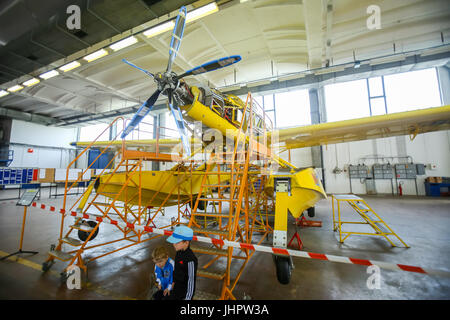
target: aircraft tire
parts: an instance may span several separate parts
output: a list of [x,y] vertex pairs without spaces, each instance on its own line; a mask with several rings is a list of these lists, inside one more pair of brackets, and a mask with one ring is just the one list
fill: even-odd
[[[90,233],[91,232],[81,231],[83,230],[78,230],[78,236],[80,240],[84,242],[88,237]],[[97,224],[96,222],[92,221],[87,221],[90,227],[94,228]],[[90,239],[89,241],[92,241],[97,235],[99,231],[99,228],[97,228],[97,229],[93,235]]]
[[311,207],[307,209],[308,216],[311,218],[313,218],[315,215],[315,207]]
[[290,257],[283,257],[274,255],[274,263],[275,261],[277,279],[280,283],[285,285],[289,284],[292,272],[292,268],[290,260]]
[[[197,207],[198,210],[205,210],[207,203],[206,201],[202,200],[200,200]],[[195,201],[194,199],[194,203],[191,205],[190,201],[189,204],[189,205],[191,208],[192,209],[195,204],[196,199]]]

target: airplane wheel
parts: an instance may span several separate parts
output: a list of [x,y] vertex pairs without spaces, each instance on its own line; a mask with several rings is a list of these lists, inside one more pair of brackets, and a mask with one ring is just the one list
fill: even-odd
[[277,256],[275,254],[274,259],[274,263],[275,261],[277,280],[282,284],[288,284],[290,281],[291,276],[292,272],[292,268],[291,264],[290,257],[287,257]]
[[[202,200],[200,200],[197,207],[198,210],[205,210],[207,203],[206,201]],[[196,199],[195,201],[194,199],[194,202],[191,207],[191,203],[189,201],[189,205],[191,208],[192,209],[195,204]]]
[[311,207],[307,209],[308,216],[312,218],[313,217],[315,216],[315,207]]
[[[86,241],[86,240],[91,232],[81,231],[83,230],[78,230],[78,236],[81,241]],[[93,221],[86,221],[89,226],[93,228],[97,225],[97,223]],[[97,228],[97,229],[93,235],[90,239],[89,241],[92,241],[97,235],[99,231],[99,228]]]

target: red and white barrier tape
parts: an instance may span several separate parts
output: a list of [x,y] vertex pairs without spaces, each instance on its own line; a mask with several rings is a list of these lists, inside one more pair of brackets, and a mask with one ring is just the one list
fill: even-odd
[[[401,264],[396,264],[379,261],[363,259],[316,253],[280,248],[249,244],[200,236],[194,236],[192,241],[196,241],[228,247],[251,250],[281,255],[312,259],[335,262],[367,266],[376,265],[381,268],[396,271],[405,271],[432,275],[436,275],[450,277],[450,271],[444,270],[424,268]],[[91,217],[90,215],[83,213],[71,211],[68,215],[89,220],[106,223],[123,227],[127,227],[131,229],[168,236],[172,235],[173,231],[149,227],[135,224],[120,222],[116,220],[111,220],[96,216]],[[58,212],[62,214],[66,213],[64,209],[57,210],[56,207],[33,202],[31,206],[52,212]]]

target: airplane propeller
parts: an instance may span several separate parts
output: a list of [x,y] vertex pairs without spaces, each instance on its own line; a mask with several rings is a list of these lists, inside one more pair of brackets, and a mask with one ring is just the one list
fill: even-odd
[[122,133],[121,138],[124,139],[142,120],[152,109],[160,94],[167,95],[169,107],[176,124],[179,133],[181,137],[184,149],[188,156],[191,154],[190,145],[182,115],[181,110],[178,105],[177,97],[173,94],[179,88],[179,80],[186,76],[197,75],[226,67],[241,60],[240,56],[236,55],[211,61],[187,71],[178,76],[172,70],[172,66],[180,47],[183,36],[186,20],[187,11],[185,6],[181,7],[175,23],[170,44],[168,65],[165,72],[160,72],[155,74],[143,69],[124,59],[123,62],[143,72],[152,78],[157,84],[157,90],[151,95],[147,101],[142,104],[130,122]]

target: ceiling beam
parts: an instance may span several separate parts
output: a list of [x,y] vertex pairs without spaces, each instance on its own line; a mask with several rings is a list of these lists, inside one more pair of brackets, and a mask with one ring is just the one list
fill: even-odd
[[23,112],[11,109],[10,108],[6,106],[7,107],[0,107],[0,116],[3,116],[18,120],[30,122],[43,125],[51,125],[55,124],[59,121],[53,118],[34,114],[25,112]]
[[326,9],[324,6],[324,0],[304,0],[303,5],[304,11],[305,26],[307,38],[307,44],[309,60],[308,63],[308,69],[312,69],[319,68],[323,66],[322,54],[323,46],[323,31],[322,27],[324,19],[323,14]]

